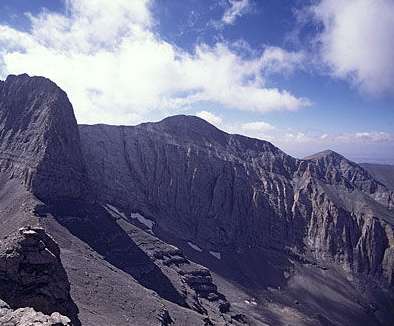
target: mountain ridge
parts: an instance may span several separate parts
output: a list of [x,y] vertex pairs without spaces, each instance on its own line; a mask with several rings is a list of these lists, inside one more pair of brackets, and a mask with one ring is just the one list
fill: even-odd
[[314,155],[312,159],[295,159],[266,141],[226,133],[197,117],[179,116],[167,118],[158,123],[145,123],[137,126],[77,125],[72,107],[64,93],[45,79],[11,76],[5,83],[12,92],[4,92],[4,82],[0,87],[0,123],[5,131],[0,136],[0,211],[7,226],[0,233],[3,237],[21,224],[40,225],[51,234],[61,248],[61,258],[71,284],[71,296],[79,310],[79,318],[83,325],[127,324],[131,320],[139,325],[186,325],[227,325],[232,324],[267,325],[292,323],[296,325],[391,325],[394,319],[391,309],[394,280],[393,192],[360,166],[335,153]]

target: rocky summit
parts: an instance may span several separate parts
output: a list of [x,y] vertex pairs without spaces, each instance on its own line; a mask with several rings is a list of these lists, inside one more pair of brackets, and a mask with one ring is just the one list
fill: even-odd
[[0,293],[0,323],[12,325],[266,325],[334,326],[347,325],[390,326],[394,324],[394,194],[393,190],[394,170],[386,166],[359,165],[332,151],[321,152],[302,159],[293,158],[268,142],[223,132],[200,118],[192,116],[173,116],[158,122],[134,126],[78,125],[66,94],[46,77],[10,76],[0,84]]

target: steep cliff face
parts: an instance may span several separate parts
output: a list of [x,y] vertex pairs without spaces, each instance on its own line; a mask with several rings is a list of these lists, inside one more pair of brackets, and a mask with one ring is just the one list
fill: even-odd
[[38,197],[47,199],[55,197],[80,197],[84,189],[84,169],[81,155],[78,130],[72,107],[65,93],[51,81],[42,77],[30,77],[26,75],[10,76],[0,84],[0,168],[2,173],[6,173],[10,178],[18,178]]
[[315,162],[314,174],[318,179],[323,181],[328,184],[344,188],[350,192],[358,190],[366,194],[376,201],[389,209],[394,208],[394,199],[393,192],[383,183],[374,178],[373,175],[359,165],[346,159],[346,158],[339,154],[329,150],[307,157],[306,159]]
[[[83,153],[88,163],[88,174],[94,186],[103,190],[97,193],[99,201],[110,202],[136,210],[142,210],[145,215],[157,219],[160,226],[186,239],[192,239],[202,243],[209,249],[217,250],[225,246],[243,247],[264,242],[272,244],[296,237],[291,228],[286,231],[285,224],[294,222],[286,212],[290,211],[292,202],[291,183],[289,176],[293,174],[297,161],[282,152],[269,143],[244,137],[225,134],[199,118],[181,116],[167,119],[157,124],[146,124],[136,127],[80,126]],[[276,241],[271,241],[274,236]]]
[[157,226],[185,241],[192,241],[204,249],[219,252],[232,251],[241,252],[254,248],[275,248],[284,251],[290,249],[303,254],[309,254],[316,259],[327,259],[341,264],[348,270],[376,276],[392,284],[393,260],[393,193],[358,165],[331,151],[317,154],[304,160],[298,160],[287,155],[269,143],[237,135],[229,135],[196,117],[176,116],[157,123],[143,124],[135,127],[95,126],[80,126],[82,150],[88,164],[87,169],[92,188],[101,190],[95,194],[99,201],[112,203],[133,211],[138,211],[155,221]]
[[188,260],[178,248],[166,244],[152,235],[147,237],[143,231],[125,220],[119,225],[120,210],[92,201],[87,186],[87,179],[80,147],[79,133],[71,105],[65,93],[44,77],[8,76],[6,81],[0,83],[0,223],[0,298],[8,303],[4,307],[0,304],[0,323],[5,320],[13,325],[30,325],[31,320],[38,324],[68,324],[79,325],[79,320],[85,325],[225,325],[239,325],[237,318],[248,318],[234,312],[225,297],[218,289],[209,270]]
[[342,156],[332,151],[327,151],[308,157],[308,162],[313,162],[302,175],[309,181],[301,191],[308,193],[311,199],[311,207],[307,215],[311,216],[308,226],[308,240],[314,251],[330,257],[342,264],[349,270],[371,275],[375,277],[383,277],[388,283],[392,285],[393,262],[392,258],[393,252],[393,224],[394,220],[393,203],[393,193],[384,185],[375,179],[365,170],[358,165],[349,161]]
[[[42,225],[56,239],[62,250],[56,248],[41,229],[23,229],[0,244],[0,298],[4,297],[14,310],[26,304],[47,314],[58,311],[71,318],[67,282],[69,276],[71,294],[80,311],[79,318],[84,325],[154,325],[262,325],[269,324],[320,325],[392,325],[394,318],[390,305],[393,299],[394,243],[393,229],[394,217],[392,190],[361,167],[334,152],[323,152],[302,160],[289,156],[268,142],[225,133],[199,118],[187,116],[175,116],[156,123],[148,123],[133,127],[97,125],[77,127],[72,108],[64,92],[46,78],[22,76],[9,76],[0,86],[0,190],[1,236],[24,225]],[[64,271],[58,266],[60,256],[64,264]],[[65,310],[53,310],[60,305]]]
[[394,165],[378,164],[362,163],[360,165],[378,180],[385,185],[394,192]]

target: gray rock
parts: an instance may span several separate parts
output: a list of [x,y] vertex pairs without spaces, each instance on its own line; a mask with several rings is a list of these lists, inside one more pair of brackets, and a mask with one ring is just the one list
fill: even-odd
[[175,116],[156,123],[148,123],[133,127],[97,125],[93,126],[80,126],[82,151],[87,163],[87,170],[92,189],[101,189],[95,193],[97,200],[140,212],[155,221],[157,226],[181,239],[190,240],[205,249],[219,252],[234,249],[239,252],[258,247],[284,249],[288,247],[296,249],[301,253],[312,249],[317,260],[332,259],[348,270],[368,275],[392,285],[393,213],[394,193],[357,164],[332,151],[322,152],[302,161],[288,156],[270,143],[237,135],[228,135],[197,117]]
[[363,163],[359,165],[361,166],[371,174],[375,179],[379,181],[385,185],[394,192],[394,165],[382,164]]
[[67,316],[63,316],[56,312],[51,314],[50,316],[44,314],[36,311],[32,308],[26,307],[28,308],[20,308],[16,310],[8,309],[0,313],[0,324],[8,326],[68,326],[72,326],[71,321]]
[[[54,240],[46,233],[44,229],[37,227],[26,227],[11,235],[0,243],[0,297],[8,303],[12,308],[27,307],[32,307],[37,310],[47,314],[55,312],[60,312],[73,318],[76,319],[77,309],[70,296],[70,285],[66,274],[60,259],[60,251],[58,246]],[[56,313],[51,317],[54,321],[57,317],[60,323],[63,319],[59,313]],[[27,318],[23,313],[17,311],[12,314],[15,318],[23,314],[23,320]],[[36,318],[37,314],[30,309],[32,317]],[[42,316],[43,320],[48,317]],[[22,325],[24,321],[19,321]]]
[[[329,151],[301,160],[289,156],[268,142],[225,133],[196,117],[178,116],[133,127],[96,125],[78,127],[66,95],[48,79],[12,76],[0,84],[0,175],[1,213],[7,217],[7,229],[17,231],[1,245],[0,265],[1,297],[14,309],[24,305],[49,314],[57,311],[73,319],[73,308],[67,309],[68,295],[67,276],[61,268],[59,249],[42,229],[18,229],[20,225],[43,224],[63,247],[62,258],[73,285],[71,290],[80,308],[84,324],[151,325],[155,323],[180,325],[275,324],[314,325],[328,323],[342,325],[392,325],[394,321],[392,311],[394,258],[393,253],[393,193],[385,182],[339,154]],[[149,222],[147,227],[129,216],[137,211]],[[210,270],[194,263],[178,247],[187,250],[202,265],[209,266]],[[22,212],[17,224],[5,214]],[[22,194],[18,183],[24,184],[26,193]],[[187,243],[193,243],[196,249],[190,249]],[[257,301],[243,299],[258,296]]]
[[84,169],[81,155],[78,130],[72,107],[65,93],[54,83],[44,77],[30,77],[26,75],[10,75],[0,86],[0,169],[12,178],[18,178],[39,197],[45,199],[57,197],[66,197],[79,198],[84,190]]

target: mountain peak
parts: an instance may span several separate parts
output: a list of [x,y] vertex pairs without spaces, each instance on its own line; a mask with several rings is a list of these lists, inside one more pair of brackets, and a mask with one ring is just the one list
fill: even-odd
[[216,127],[205,120],[196,116],[188,115],[174,115],[166,118],[157,123],[153,124],[157,129],[167,132],[173,135],[179,136],[186,140],[215,142],[223,144],[227,143],[228,134],[221,130]]
[[196,128],[201,128],[204,130],[209,129],[220,130],[207,121],[197,116],[191,115],[175,115],[173,116],[167,117],[157,123],[160,124],[170,126],[191,128],[195,129]]
[[29,75],[25,73],[23,74],[16,75],[12,74],[8,75],[3,83],[3,86],[7,86],[16,85],[20,86],[24,85],[28,85],[36,90],[39,88],[43,88],[44,87],[49,90],[57,90],[61,91],[61,89],[51,80],[45,77],[39,76],[29,76]]
[[[6,81],[10,82],[11,81],[18,79],[27,79],[32,78],[34,77],[30,77],[27,73],[22,73],[24,74],[14,75],[16,74],[11,74],[6,77]],[[43,76],[42,78],[44,78]]]
[[56,196],[75,197],[80,195],[83,171],[83,165],[80,150],[78,129],[72,106],[65,92],[60,89],[55,83],[45,77],[31,77],[25,73],[21,75],[9,75],[1,85],[0,92],[0,150],[4,154],[0,160],[0,168],[7,170],[9,174],[22,180],[25,185],[41,198],[46,198]]
[[332,150],[328,149],[323,151],[322,151],[308,156],[303,159],[308,160],[317,160],[330,157],[330,158],[345,159],[345,157],[338,153]]

